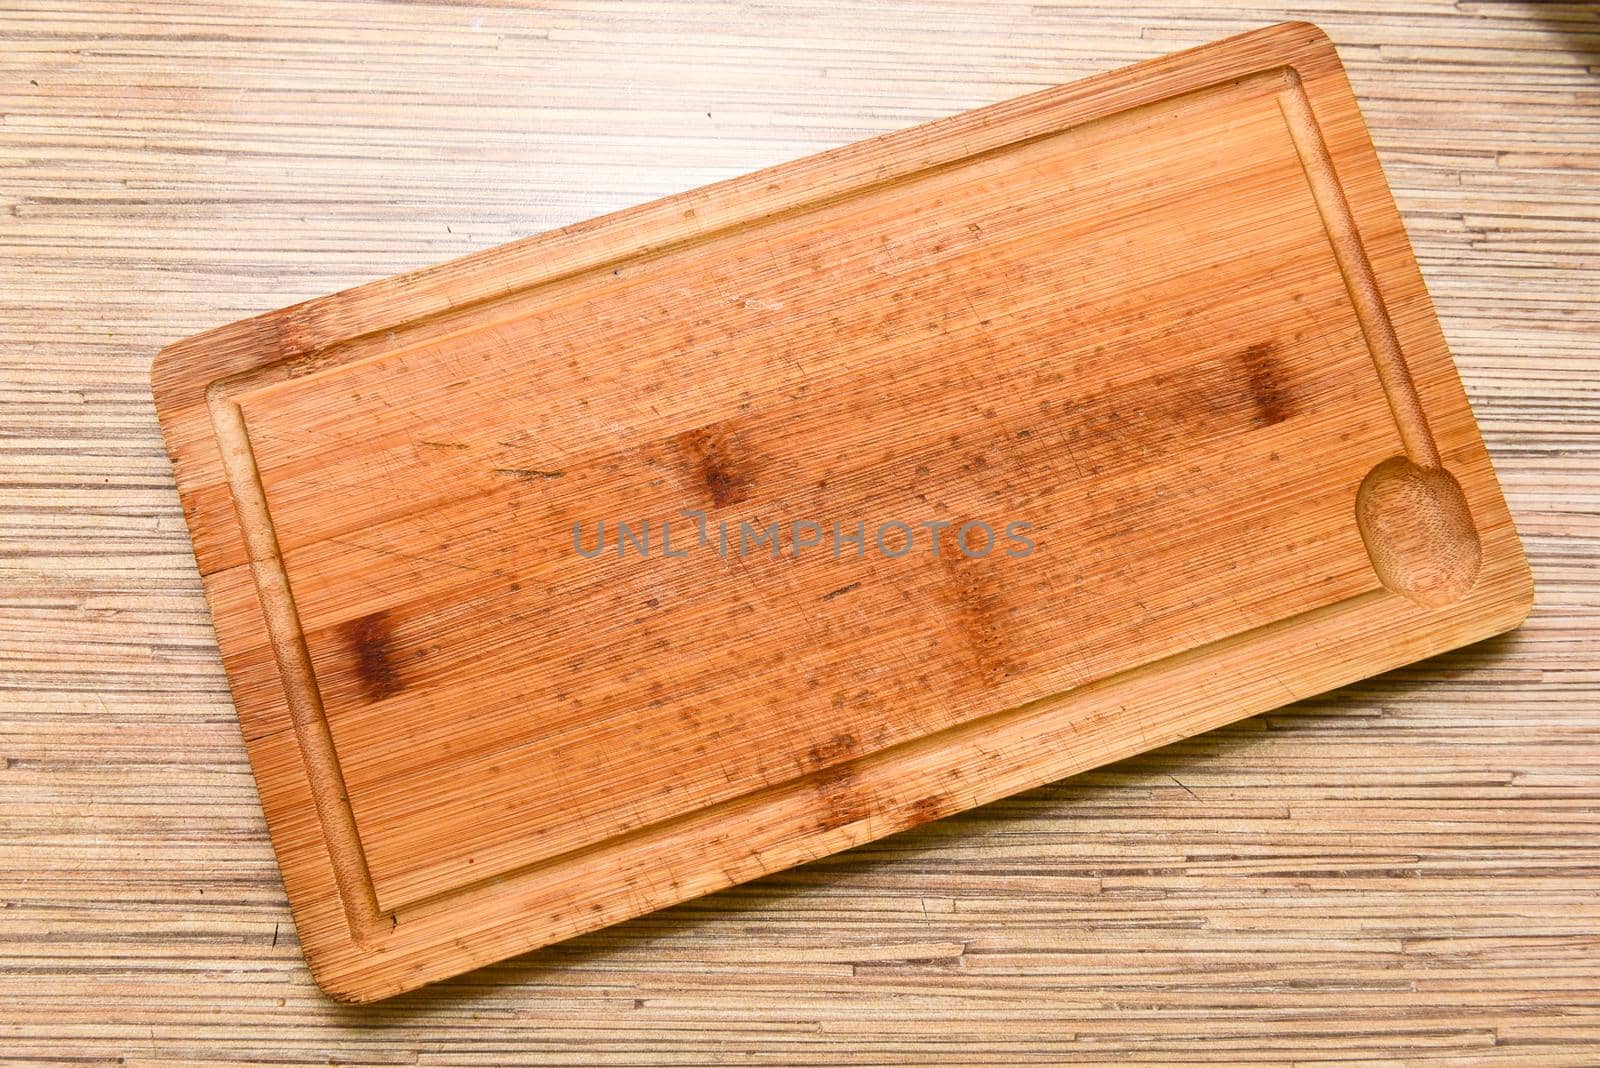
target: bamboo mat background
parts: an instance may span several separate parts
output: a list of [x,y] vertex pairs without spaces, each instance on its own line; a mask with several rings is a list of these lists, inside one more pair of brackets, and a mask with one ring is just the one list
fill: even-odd
[[[0,12],[0,1061],[348,1063],[1255,1062],[1600,1063],[1600,53],[1600,15],[1593,4],[1326,1],[1291,7],[1034,3],[624,3],[599,4],[21,4]],[[301,960],[239,738],[146,385],[150,358],[162,344],[216,324],[783,160],[1294,16],[1319,22],[1345,58],[1534,564],[1539,604],[1519,633],[803,868],[587,937],[371,1008],[337,1006],[316,993]]]

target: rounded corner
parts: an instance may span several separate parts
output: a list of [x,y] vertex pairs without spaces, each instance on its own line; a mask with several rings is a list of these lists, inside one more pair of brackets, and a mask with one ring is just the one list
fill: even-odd
[[365,985],[359,975],[347,972],[343,974],[332,974],[320,953],[314,952],[303,946],[304,955],[313,983],[324,996],[334,1002],[346,1005],[366,1005],[380,1001],[399,991],[376,989]]
[[1292,20],[1279,24],[1279,28],[1300,36],[1307,44],[1336,51],[1336,44],[1328,33],[1319,25],[1313,22],[1305,20]]
[[1536,588],[1531,567],[1518,542],[1518,556],[1517,581],[1514,596],[1508,600],[1509,613],[1505,631],[1517,630],[1531,617],[1537,601]]
[[151,392],[156,404],[159,414],[170,384],[175,375],[174,365],[177,358],[177,351],[182,343],[176,342],[164,346],[157,351],[151,360],[147,376]]

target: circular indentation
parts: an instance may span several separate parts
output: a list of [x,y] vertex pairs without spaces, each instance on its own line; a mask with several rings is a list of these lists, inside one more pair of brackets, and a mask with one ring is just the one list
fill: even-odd
[[1384,587],[1432,608],[1450,604],[1465,595],[1477,578],[1481,564],[1481,546],[1459,483],[1445,469],[1423,467],[1402,456],[1388,459],[1374,467],[1363,480],[1357,495],[1357,523],[1373,567]]

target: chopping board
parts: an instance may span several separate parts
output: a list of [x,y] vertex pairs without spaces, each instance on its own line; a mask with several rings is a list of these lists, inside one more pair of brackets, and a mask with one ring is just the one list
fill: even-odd
[[1336,51],[1314,26],[1286,24],[819,155],[210,331],[164,349],[152,370],[156,401],[235,702],[301,941],[317,982],[338,999],[374,1000],[1111,761],[1514,627],[1531,604],[1529,570]]

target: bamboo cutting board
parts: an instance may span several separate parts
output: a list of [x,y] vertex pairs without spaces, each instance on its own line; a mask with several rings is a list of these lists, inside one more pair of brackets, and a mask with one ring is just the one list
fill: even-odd
[[153,372],[156,399],[235,700],[301,939],[317,981],[335,998],[372,1000],[1108,762],[1515,626],[1532,591],[1522,551],[1334,48],[1315,27],[1291,23],[813,157],[212,331],[164,349]]

